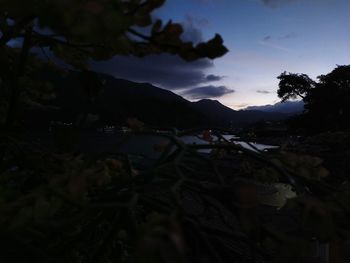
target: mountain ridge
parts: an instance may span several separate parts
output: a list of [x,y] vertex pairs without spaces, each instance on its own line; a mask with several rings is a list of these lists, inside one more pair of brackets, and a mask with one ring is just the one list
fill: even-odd
[[[236,111],[222,104],[218,100],[205,99],[195,102],[191,102],[171,91],[157,87],[149,83],[139,83],[128,80],[117,78],[106,74],[98,73],[94,73],[90,76],[75,71],[71,71],[63,76],[45,74],[46,78],[53,82],[57,95],[53,104],[60,109],[53,114],[46,115],[46,123],[53,120],[62,120],[74,122],[82,116],[89,114],[95,114],[99,116],[99,121],[100,125],[107,124],[113,124],[120,125],[125,124],[126,120],[131,117],[137,118],[148,125],[155,126],[186,128],[200,126],[214,126],[233,127],[238,128],[254,122],[265,120],[280,120],[286,118],[286,114],[281,113],[257,111],[257,110]],[[45,122],[41,118],[40,122]]]
[[303,101],[288,101],[284,102],[278,102],[274,104],[270,104],[259,106],[250,106],[242,110],[257,110],[267,112],[277,112],[290,114],[294,114],[301,113],[304,109],[304,105]]

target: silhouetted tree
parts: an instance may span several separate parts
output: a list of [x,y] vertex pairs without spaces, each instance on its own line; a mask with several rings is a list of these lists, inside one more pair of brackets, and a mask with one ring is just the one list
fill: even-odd
[[349,118],[350,120],[350,65],[346,66],[337,66],[333,71],[326,75],[322,75],[318,77],[318,82],[315,89],[311,92],[307,98],[305,107],[306,107],[309,113],[310,117],[318,121],[314,126],[320,126],[321,129],[340,129],[350,127]]
[[305,112],[296,122],[309,130],[314,131],[336,130],[350,127],[350,102],[350,65],[344,65],[342,66],[338,66],[330,73],[318,77],[318,82],[314,82],[305,74],[282,73],[277,79],[280,79],[278,95],[284,101],[298,96],[302,98],[305,104]]
[[315,84],[315,82],[305,74],[300,74],[283,72],[282,74],[277,77],[280,81],[279,84],[279,88],[277,92],[278,93],[278,97],[282,99],[282,102],[292,99],[300,98],[304,100]]
[[184,59],[190,61],[205,57],[212,59],[224,55],[227,51],[222,39],[218,34],[212,39],[207,42],[198,44],[194,46],[192,42],[186,42],[181,39],[183,30],[180,24],[169,22],[164,26],[161,20],[152,21],[151,14],[153,10],[162,6],[166,0],[97,0],[85,1],[75,0],[65,1],[59,0],[45,1],[29,0],[25,1],[17,0],[0,0],[0,53],[8,53],[9,41],[14,40],[21,44],[20,48],[16,49],[15,56],[0,55],[0,65],[9,68],[11,72],[0,75],[2,89],[6,84],[9,95],[7,115],[7,123],[13,122],[23,87],[20,85],[21,79],[26,73],[26,66],[28,62],[28,56],[32,48],[40,48],[44,53],[47,49],[51,51],[55,57],[61,59],[69,65],[77,69],[88,69],[90,60],[107,60],[116,55],[128,55],[143,56],[156,53],[165,52],[180,56]]

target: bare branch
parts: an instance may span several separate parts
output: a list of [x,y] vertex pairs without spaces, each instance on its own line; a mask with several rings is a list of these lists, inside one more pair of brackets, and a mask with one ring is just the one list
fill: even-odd
[[74,48],[83,48],[81,49],[88,48],[106,48],[107,46],[102,44],[90,43],[75,43],[73,42],[60,39],[54,37],[49,35],[45,35],[35,31],[33,31],[33,32],[38,39],[45,42],[41,43],[48,46],[49,46],[53,43],[68,46]]

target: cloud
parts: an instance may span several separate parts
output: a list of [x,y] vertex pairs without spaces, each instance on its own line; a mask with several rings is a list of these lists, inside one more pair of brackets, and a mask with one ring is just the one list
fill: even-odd
[[296,32],[290,32],[286,34],[278,37],[274,37],[270,35],[267,35],[261,39],[263,40],[261,41],[266,42],[272,40],[284,40],[296,38],[298,36]]
[[221,97],[227,94],[230,94],[235,92],[235,90],[228,88],[225,86],[217,86],[209,85],[207,86],[197,87],[186,91],[181,94],[182,95],[190,99],[199,99],[212,98],[216,98]]
[[280,37],[279,39],[283,40],[288,39],[296,38],[298,36],[297,33],[293,32],[291,32],[287,34]]
[[199,4],[206,4],[213,3],[217,0],[192,0],[196,3]]
[[258,90],[255,92],[262,94],[269,94],[272,92],[265,90]]
[[238,104],[232,106],[239,109],[244,108],[245,108],[250,104],[246,103],[242,103]]
[[206,27],[210,25],[208,24],[210,24],[208,19],[204,18],[196,18],[195,20],[195,24],[199,27]]
[[260,0],[264,3],[263,4],[269,7],[273,7],[273,8],[281,6],[289,3],[295,2],[298,0]]
[[269,41],[272,37],[269,35],[268,35],[264,37],[263,40],[264,41]]
[[185,17],[185,23],[183,23],[185,27],[189,27],[190,26],[199,28],[203,28],[209,26],[209,20],[207,18],[195,16],[191,14],[186,14]]
[[228,3],[232,1],[233,0],[192,0],[194,3],[199,4],[211,4],[224,3]]
[[281,46],[277,44],[271,43],[268,41],[259,41],[259,44],[265,46],[275,49],[280,50],[286,52],[290,52],[291,50],[282,46]]
[[224,77],[225,76],[220,76],[212,74],[208,75],[206,77],[207,82],[208,81],[218,81],[223,79]]
[[202,31],[198,28],[196,20],[192,15],[187,14],[185,17],[185,22],[182,23],[183,29],[184,27],[184,32],[181,37],[184,41],[190,41],[196,44],[203,41],[203,36]]
[[[202,85],[202,86],[211,81],[216,81],[222,79],[222,77],[213,75],[207,75],[207,71],[211,69],[214,65],[212,61],[208,59],[202,59],[192,62],[187,62],[176,56],[168,54],[159,54],[155,55],[152,55],[141,58],[130,56],[117,56],[108,61],[97,62],[93,62],[92,70],[101,72],[112,75],[116,77],[138,82],[148,82],[166,89],[174,90],[187,88],[191,88]],[[187,15],[183,24],[184,32],[182,36],[183,40],[197,43],[203,41],[203,37],[202,32],[196,25],[195,19],[191,16]]]
[[114,77],[126,79],[139,82],[149,82],[167,89],[181,89],[196,86],[208,82],[205,71],[213,67],[213,63],[207,59],[202,59],[189,63],[176,56],[165,54],[158,55],[151,55],[143,58],[139,58],[130,56],[118,56],[108,61],[100,62],[94,64],[93,69],[100,72],[113,75]]
[[267,35],[260,40],[259,43],[259,44],[275,49],[281,50],[286,52],[290,52],[291,50],[282,46],[278,44],[276,44],[276,42],[280,42],[282,40],[286,40],[295,38],[298,36],[297,33],[293,32],[290,32],[286,34],[278,37]]

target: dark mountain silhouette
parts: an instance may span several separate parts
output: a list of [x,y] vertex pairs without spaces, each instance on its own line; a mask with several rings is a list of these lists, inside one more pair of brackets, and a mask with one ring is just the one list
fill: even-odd
[[[85,115],[90,113],[99,115],[101,124],[111,124],[124,125],[126,120],[131,117],[139,119],[151,126],[184,127],[191,124],[196,125],[201,125],[201,121],[205,119],[203,115],[193,110],[190,102],[179,96],[169,91],[154,86],[148,83],[137,83],[130,81],[121,79],[117,79],[105,74],[99,74],[100,81],[95,78],[85,79],[76,72],[71,72],[66,76],[55,83],[57,87],[57,97],[55,104],[62,109],[56,115],[56,119],[63,119],[67,121],[73,122]],[[95,88],[100,85],[100,88]]]
[[277,112],[291,114],[296,114],[301,113],[304,109],[304,102],[302,101],[287,101],[285,102],[279,102],[275,104],[271,105],[255,106],[250,106],[244,109],[245,110],[257,110],[265,112]]
[[233,115],[236,114],[236,111],[228,107],[223,105],[219,102],[216,100],[207,99],[203,99],[196,102],[192,102],[192,105],[194,109],[200,112],[204,115],[210,120],[214,120],[219,124],[225,124],[230,123],[230,121]]
[[193,103],[195,109],[207,116],[211,120],[215,120],[219,125],[223,125],[225,126],[229,125],[233,127],[241,127],[246,125],[252,123],[265,120],[280,120],[286,118],[286,114],[273,112],[266,112],[254,110],[245,110],[235,111],[230,108],[223,105],[216,100],[204,99]]
[[44,72],[45,78],[51,81],[55,87],[57,95],[53,103],[59,110],[48,112],[44,114],[36,112],[31,114],[33,120],[36,125],[46,123],[52,120],[56,120],[74,122],[85,117],[89,114],[94,114],[99,115],[99,125],[108,124],[124,125],[127,118],[134,117],[151,126],[166,127],[177,127],[181,128],[188,127],[218,125],[222,126],[241,127],[247,124],[263,120],[278,120],[288,117],[284,113],[265,112],[253,110],[236,111],[223,105],[216,100],[204,99],[197,102],[191,102],[178,95],[170,91],[159,88],[147,83],[137,83],[122,79],[118,79],[106,74],[83,74],[71,71],[62,76],[52,72]]

